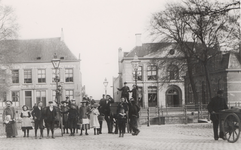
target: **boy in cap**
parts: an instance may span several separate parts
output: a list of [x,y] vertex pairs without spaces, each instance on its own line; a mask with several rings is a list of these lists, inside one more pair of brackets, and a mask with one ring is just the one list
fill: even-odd
[[129,104],[129,94],[130,90],[128,86],[127,87],[127,82],[124,82],[124,86],[121,88],[116,88],[120,91],[122,91],[121,96],[122,97],[126,98]]
[[54,124],[57,116],[57,112],[55,108],[54,107],[53,101],[49,101],[49,105],[46,109],[45,114],[45,122],[47,129],[47,138],[49,138],[49,130],[51,130],[53,140],[55,138],[54,133]]
[[35,106],[32,112],[32,115],[34,120],[35,128],[34,127],[35,131],[35,139],[37,139],[37,131],[39,127],[40,131],[40,139],[44,138],[43,137],[43,116],[44,118],[43,113],[42,103],[43,102],[39,101],[36,107]]
[[119,113],[117,115],[118,124],[119,132],[119,137],[124,137],[125,129],[127,121],[127,116],[125,112],[124,108],[121,108]]

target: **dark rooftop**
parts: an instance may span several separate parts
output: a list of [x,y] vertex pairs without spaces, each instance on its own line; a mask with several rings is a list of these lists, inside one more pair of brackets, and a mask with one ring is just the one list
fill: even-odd
[[56,53],[58,58],[62,61],[78,61],[78,60],[73,54],[63,41],[62,42],[60,37],[56,37],[58,38],[35,39],[21,40],[8,40],[0,41],[0,46],[2,50],[0,50],[1,52],[4,48],[5,51],[12,51],[12,56],[14,57],[13,62],[41,62],[50,62],[53,58],[54,54]]

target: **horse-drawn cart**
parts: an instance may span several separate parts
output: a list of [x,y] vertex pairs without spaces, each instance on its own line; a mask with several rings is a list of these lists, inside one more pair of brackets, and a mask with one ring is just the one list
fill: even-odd
[[240,125],[241,119],[241,108],[234,108],[230,109],[224,110],[218,113],[220,118],[220,128],[223,132],[224,134],[224,138],[226,138],[228,142],[233,143],[237,141],[239,139],[241,127]]

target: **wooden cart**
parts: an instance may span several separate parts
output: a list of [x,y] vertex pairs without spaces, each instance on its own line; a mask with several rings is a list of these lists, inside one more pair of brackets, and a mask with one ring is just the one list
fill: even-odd
[[222,130],[224,134],[224,136],[227,140],[228,142],[233,143],[237,141],[239,139],[241,127],[240,125],[241,115],[241,108],[234,108],[230,109],[224,110],[218,113],[219,115],[220,126],[220,130]]

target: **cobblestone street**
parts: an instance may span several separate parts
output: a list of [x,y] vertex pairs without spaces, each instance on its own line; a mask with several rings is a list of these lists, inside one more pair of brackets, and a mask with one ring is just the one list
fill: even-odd
[[[149,150],[153,149],[157,150],[161,149],[166,150],[207,150],[236,150],[240,149],[241,145],[241,140],[239,140],[235,143],[229,143],[220,139],[216,142],[213,138],[212,128],[211,124],[190,124],[186,125],[181,124],[177,125],[163,125],[159,126],[155,125],[149,127],[142,125],[140,134],[137,136],[133,136],[127,133],[124,138],[120,138],[115,134],[107,134],[106,126],[103,130],[103,134],[99,135],[93,135],[93,129],[89,130],[89,134],[87,137],[86,135],[80,136],[77,133],[75,137],[71,137],[66,134],[62,137],[60,135],[60,129],[55,130],[56,132],[56,139],[46,139],[46,136],[42,139],[34,139],[34,135],[32,130],[29,138],[22,138],[23,134],[19,129],[19,136],[15,138],[8,139],[3,136],[0,137],[1,150],[14,150],[21,149],[28,150],[26,149],[37,150],[42,149],[47,150],[56,149],[60,150],[71,149],[83,149],[93,150],[97,149],[104,150],[113,150],[111,149],[120,150],[126,149],[135,150]],[[46,129],[43,134],[46,135]]]

